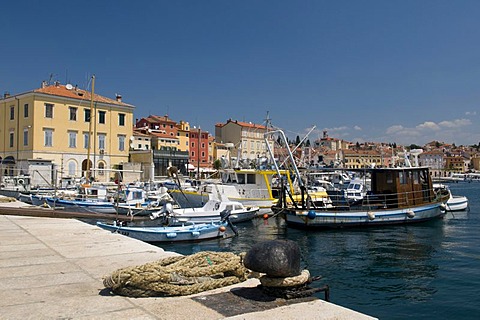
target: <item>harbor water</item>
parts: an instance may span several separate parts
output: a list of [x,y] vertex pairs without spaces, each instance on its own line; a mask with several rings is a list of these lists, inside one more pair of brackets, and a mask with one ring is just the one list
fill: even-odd
[[[315,276],[322,276],[322,280],[312,283],[313,287],[329,284],[331,302],[381,319],[478,319],[480,315],[480,233],[480,182],[449,184],[453,194],[467,196],[471,205],[468,211],[449,213],[443,219],[415,225],[322,231],[302,230],[287,228],[281,218],[260,219],[238,225],[240,236],[233,238],[193,243],[161,244],[162,248],[187,255],[206,250],[241,252],[248,251],[251,246],[259,241],[278,239],[289,239],[299,244],[302,252],[302,266]],[[319,293],[318,297],[323,299],[323,293]]]

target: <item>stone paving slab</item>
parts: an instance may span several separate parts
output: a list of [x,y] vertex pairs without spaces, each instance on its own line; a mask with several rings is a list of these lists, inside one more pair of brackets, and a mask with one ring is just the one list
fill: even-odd
[[[225,293],[241,288],[256,287],[259,283],[256,278],[236,285],[185,297],[149,298],[132,298],[113,295],[105,290],[102,279],[119,268],[144,264],[177,254],[146,243],[106,231],[95,226],[74,219],[47,218],[0,215],[0,279],[2,286],[0,293],[0,319],[180,319],[222,319],[227,318],[221,308],[214,310],[202,302],[211,295]],[[228,319],[374,319],[368,316],[317,299],[312,302],[300,303],[264,311],[238,315]]]

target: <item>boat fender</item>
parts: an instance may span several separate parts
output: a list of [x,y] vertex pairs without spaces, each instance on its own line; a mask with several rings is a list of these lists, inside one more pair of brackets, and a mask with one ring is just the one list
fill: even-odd
[[368,213],[367,211],[367,215],[369,219],[370,220],[374,220],[375,218],[375,213],[371,211],[369,211]]
[[443,203],[440,204],[440,209],[443,211],[447,210],[446,209],[446,205]]
[[307,216],[308,218],[313,220],[314,219],[316,218],[316,212],[314,210],[310,210],[309,212],[308,210]]
[[411,210],[408,210],[406,213],[408,218],[413,218],[415,217],[415,213]]
[[226,231],[226,227],[224,226],[220,226],[219,229],[220,232],[225,232]]

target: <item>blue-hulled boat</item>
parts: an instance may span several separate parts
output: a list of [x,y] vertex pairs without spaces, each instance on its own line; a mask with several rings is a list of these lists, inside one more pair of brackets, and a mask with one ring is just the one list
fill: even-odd
[[[298,179],[301,191],[300,201],[289,202],[288,187],[282,186],[284,191],[278,203],[271,209],[275,212],[279,212],[283,215],[288,226],[311,228],[339,228],[365,226],[379,226],[384,225],[407,224],[431,220],[445,216],[445,198],[439,193],[434,190],[428,167],[375,168],[349,169],[361,173],[371,181],[370,188],[362,199],[353,203],[336,204],[339,201],[325,202],[325,206],[318,206],[311,200],[302,179]],[[291,152],[289,156],[297,176],[301,177]],[[281,133],[285,141],[287,141],[282,131],[278,130],[276,132]]]
[[113,225],[97,222],[97,226],[109,231],[131,237],[142,241],[154,243],[157,242],[169,242],[192,241],[197,241],[218,238],[223,238],[228,236],[226,231],[227,229],[228,223],[219,221],[210,223],[183,225],[181,226],[167,226],[151,227],[129,226],[123,226],[120,224],[114,223]]

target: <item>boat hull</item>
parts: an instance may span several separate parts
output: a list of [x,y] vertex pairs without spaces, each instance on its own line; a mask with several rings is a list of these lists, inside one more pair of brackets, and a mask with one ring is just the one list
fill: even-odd
[[[203,206],[209,199],[209,193],[204,193],[188,191],[184,191],[183,193],[178,190],[172,190],[170,194],[175,201],[178,206],[182,208],[198,208]],[[260,198],[248,198],[228,197],[229,200],[233,201],[237,201],[241,203],[246,207],[256,207],[260,208],[257,215],[262,215],[265,213],[271,213],[271,208],[274,203],[274,199]]]
[[88,213],[116,214],[114,203],[102,201],[75,200],[54,199],[53,198],[46,197],[42,200],[51,207],[63,207],[65,211]]
[[[192,209],[182,210],[184,209],[178,209],[171,217],[168,222],[172,225],[181,225],[185,223],[189,223],[202,224],[206,223],[219,222],[221,219],[220,212],[203,212],[199,210],[196,211]],[[232,212],[229,218],[231,222],[235,224],[252,220],[258,216],[259,208],[240,212]]]
[[436,203],[427,205],[415,207],[398,209],[382,210],[333,211],[321,210],[306,210],[284,209],[285,218],[287,225],[295,227],[312,228],[338,228],[357,227],[408,224],[432,220],[438,218],[445,216],[445,211],[442,210],[441,203]]
[[124,227],[97,222],[97,226],[109,231],[127,236],[132,238],[151,243],[160,242],[192,242],[210,239],[226,237],[226,232],[221,230],[226,230],[226,224],[220,223],[216,223],[193,225],[174,227],[170,226],[166,227]]
[[445,210],[448,211],[458,211],[467,210],[468,208],[468,198],[464,196],[453,196],[446,202],[445,206]]

